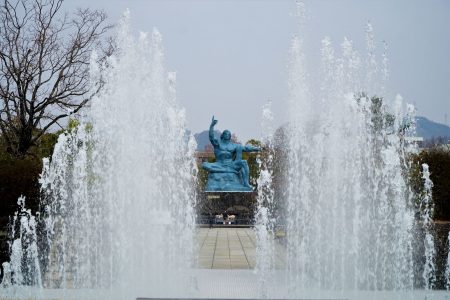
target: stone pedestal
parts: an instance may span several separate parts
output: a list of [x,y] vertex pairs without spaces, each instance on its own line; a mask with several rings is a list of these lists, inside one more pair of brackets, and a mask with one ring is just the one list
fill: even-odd
[[236,225],[243,224],[251,224],[254,218],[254,214],[256,202],[256,192],[250,192],[246,193],[238,192],[205,192],[200,194],[198,206],[197,210],[199,215],[198,220],[200,224],[208,224],[210,217],[227,212],[227,214],[232,214],[236,216]]

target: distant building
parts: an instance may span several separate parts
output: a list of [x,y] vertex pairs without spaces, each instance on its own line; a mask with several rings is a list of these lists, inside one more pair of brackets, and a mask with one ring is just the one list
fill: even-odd
[[422,137],[412,136],[414,137],[405,137],[405,141],[412,143],[416,143],[417,144],[419,148],[423,148],[424,140],[424,138]]
[[204,162],[208,162],[210,159],[214,158],[213,146],[210,144],[204,146],[204,150],[202,151],[196,151],[195,154],[196,161],[199,165]]

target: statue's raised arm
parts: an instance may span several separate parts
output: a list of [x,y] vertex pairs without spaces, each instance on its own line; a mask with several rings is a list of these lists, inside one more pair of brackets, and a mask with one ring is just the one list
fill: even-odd
[[218,146],[219,144],[218,140],[215,138],[214,133],[214,126],[217,124],[218,120],[215,120],[213,115],[209,130],[209,139],[212,145],[214,146]]

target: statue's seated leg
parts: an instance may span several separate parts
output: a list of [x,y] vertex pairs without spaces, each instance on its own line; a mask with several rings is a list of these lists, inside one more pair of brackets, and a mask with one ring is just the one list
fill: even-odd
[[214,163],[204,162],[201,166],[209,172],[207,182],[205,187],[205,191],[211,192],[212,191],[251,191],[251,189],[243,185],[241,178],[240,171],[242,167],[235,164],[234,162],[226,164],[215,162]]
[[238,173],[239,171],[232,168],[228,166],[220,164],[216,162],[211,163],[207,162],[203,162],[205,163],[202,163],[202,167],[206,170],[212,173]]
[[242,181],[243,179],[243,184],[245,187],[252,188],[252,187],[249,183],[249,168],[248,164],[246,160],[238,160],[240,161],[236,161],[236,165],[239,169],[241,173]]

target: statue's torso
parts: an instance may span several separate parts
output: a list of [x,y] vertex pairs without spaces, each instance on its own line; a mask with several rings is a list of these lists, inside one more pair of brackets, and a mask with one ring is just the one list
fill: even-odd
[[229,163],[233,161],[233,157],[236,151],[237,145],[231,143],[227,144],[219,143],[218,147],[216,147],[214,152],[216,159],[217,162],[225,163]]

